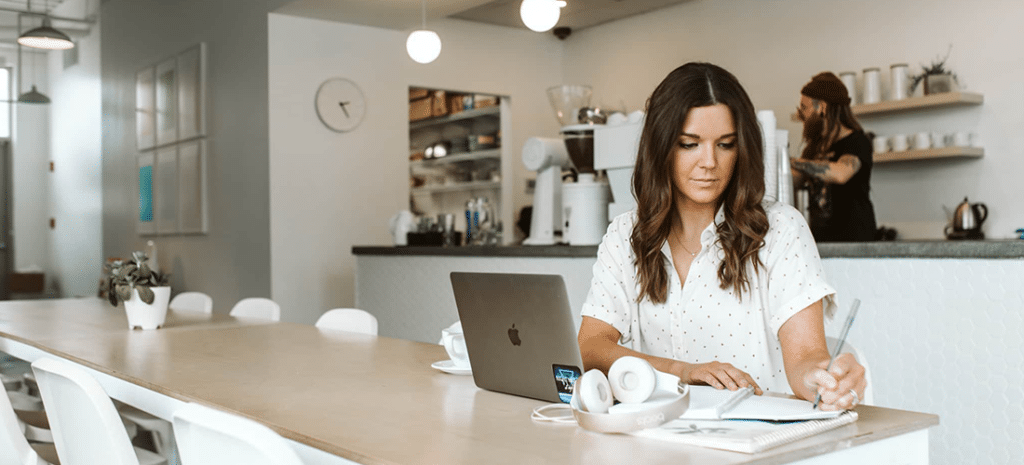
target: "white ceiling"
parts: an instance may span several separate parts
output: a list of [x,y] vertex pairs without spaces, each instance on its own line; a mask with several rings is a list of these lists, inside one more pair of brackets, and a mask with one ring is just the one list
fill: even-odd
[[[421,24],[421,0],[297,0],[276,10],[277,13],[399,30],[408,30],[416,28]],[[563,8],[561,18],[557,26],[568,26],[575,30],[650,11],[667,6],[694,0],[567,0],[567,6]],[[427,20],[447,17],[526,29],[519,17],[519,6],[522,0],[426,0]]]

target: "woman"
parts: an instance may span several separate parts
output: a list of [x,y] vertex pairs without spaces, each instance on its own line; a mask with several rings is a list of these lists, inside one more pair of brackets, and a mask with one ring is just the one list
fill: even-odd
[[841,355],[826,374],[829,357],[825,344],[823,313],[834,314],[834,290],[824,281],[817,250],[807,226],[796,209],[780,204],[761,205],[764,191],[761,135],[752,103],[735,77],[719,66],[691,62],[672,71],[650,96],[633,179],[637,210],[614,218],[599,248],[591,290],[584,305],[579,343],[585,367],[606,371],[620,356],[633,355],[648,359],[656,369],[678,375],[683,382],[733,390],[751,385],[759,395],[763,390],[789,392],[811,401],[820,391],[823,410],[851,409],[865,392],[864,370],[850,354]]

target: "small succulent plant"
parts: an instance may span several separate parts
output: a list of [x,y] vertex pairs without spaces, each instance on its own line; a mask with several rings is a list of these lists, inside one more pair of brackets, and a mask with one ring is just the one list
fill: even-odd
[[954,81],[957,81],[957,75],[946,68],[946,62],[948,59],[951,52],[951,44],[946,55],[941,58],[937,57],[932,62],[930,66],[921,65],[922,69],[922,73],[912,76],[911,87],[911,93],[915,90],[920,83],[924,80],[926,76],[933,75],[940,75],[947,74],[951,76]]
[[168,285],[170,274],[164,274],[156,270],[151,270],[147,263],[148,257],[144,252],[135,251],[132,259],[126,262],[119,260],[105,265],[108,275],[105,282],[107,296],[111,304],[116,307],[119,302],[127,301],[131,299],[133,289],[137,290],[141,300],[147,304],[152,304],[155,297],[151,288]]

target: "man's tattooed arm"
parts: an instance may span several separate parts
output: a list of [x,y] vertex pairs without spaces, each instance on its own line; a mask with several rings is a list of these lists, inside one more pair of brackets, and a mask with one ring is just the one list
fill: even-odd
[[836,184],[844,184],[858,172],[861,167],[861,163],[858,157],[847,153],[834,162],[799,159],[790,159],[791,168],[807,176],[824,182]]

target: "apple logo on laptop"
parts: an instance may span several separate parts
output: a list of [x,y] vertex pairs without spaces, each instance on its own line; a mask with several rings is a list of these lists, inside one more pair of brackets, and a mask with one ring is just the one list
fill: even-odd
[[515,328],[515,324],[513,324],[511,328],[508,330],[508,334],[509,338],[513,345],[520,346],[522,341],[519,336],[519,330]]

